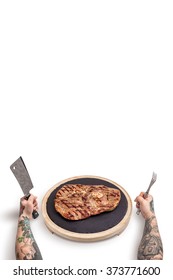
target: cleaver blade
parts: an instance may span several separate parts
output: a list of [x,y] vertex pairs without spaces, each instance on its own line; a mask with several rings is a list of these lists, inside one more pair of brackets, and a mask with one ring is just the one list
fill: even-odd
[[[10,168],[12,172],[16,178],[24,194],[26,199],[28,199],[30,196],[30,190],[34,187],[27,169],[23,160],[22,157],[19,157],[10,167]],[[34,219],[38,217],[39,214],[38,213],[35,209],[32,214],[32,215]]]

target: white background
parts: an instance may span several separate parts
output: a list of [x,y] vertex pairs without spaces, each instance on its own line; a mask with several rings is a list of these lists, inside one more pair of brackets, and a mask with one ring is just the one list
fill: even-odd
[[[172,32],[173,22],[171,1],[89,1],[1,1],[0,6],[0,135],[0,183],[1,187],[0,204],[0,260],[15,260],[14,246],[20,197],[22,196],[21,190],[9,167],[19,156],[23,157],[35,186],[33,193],[37,195],[40,208],[45,193],[54,185],[60,181],[73,176],[84,175],[94,175],[104,177],[116,182],[126,189],[133,201],[139,193],[147,188],[153,171],[157,172],[158,178],[151,191],[155,201],[155,209],[164,246],[164,260],[169,261],[172,255],[172,202],[170,191],[173,187],[172,164],[173,160],[172,107],[173,45]],[[57,260],[61,264],[77,264],[91,262],[94,266],[104,262],[113,265],[113,261],[135,260],[144,225],[142,217],[136,215],[135,203],[133,202],[133,210],[129,225],[121,235],[104,241],[92,243],[73,242],[51,234],[45,226],[42,215],[30,224],[45,261]]]

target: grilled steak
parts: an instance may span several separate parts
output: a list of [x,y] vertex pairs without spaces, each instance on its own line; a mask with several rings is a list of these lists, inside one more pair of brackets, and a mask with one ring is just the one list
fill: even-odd
[[54,203],[56,211],[60,213],[64,218],[71,220],[78,220],[85,219],[93,215],[96,215],[107,211],[111,211],[116,208],[119,203],[121,198],[121,194],[118,189],[110,188],[103,185],[93,185],[71,184],[66,184],[61,188],[57,191]]

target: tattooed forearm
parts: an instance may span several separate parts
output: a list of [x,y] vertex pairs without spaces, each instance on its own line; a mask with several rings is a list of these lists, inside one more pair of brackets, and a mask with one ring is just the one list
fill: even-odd
[[[138,253],[138,260],[159,260],[163,259],[163,247],[159,231],[156,218],[154,214],[153,215],[153,216],[145,221],[145,224],[143,236],[141,242],[139,246]],[[153,208],[153,205],[151,203],[150,207],[152,211]]]
[[25,260],[41,260],[42,258],[40,251],[36,243],[30,227],[30,222],[29,218],[22,215],[19,219],[18,226],[16,241],[16,259]]

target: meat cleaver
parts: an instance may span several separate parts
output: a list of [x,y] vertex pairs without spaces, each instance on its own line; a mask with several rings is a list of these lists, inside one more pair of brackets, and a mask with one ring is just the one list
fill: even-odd
[[[30,196],[30,191],[33,187],[33,185],[31,179],[24,162],[22,158],[23,157],[19,157],[10,167],[10,168],[17,180],[25,196],[25,199],[28,200]],[[39,215],[38,213],[35,209],[32,214],[32,216],[35,220]]]

